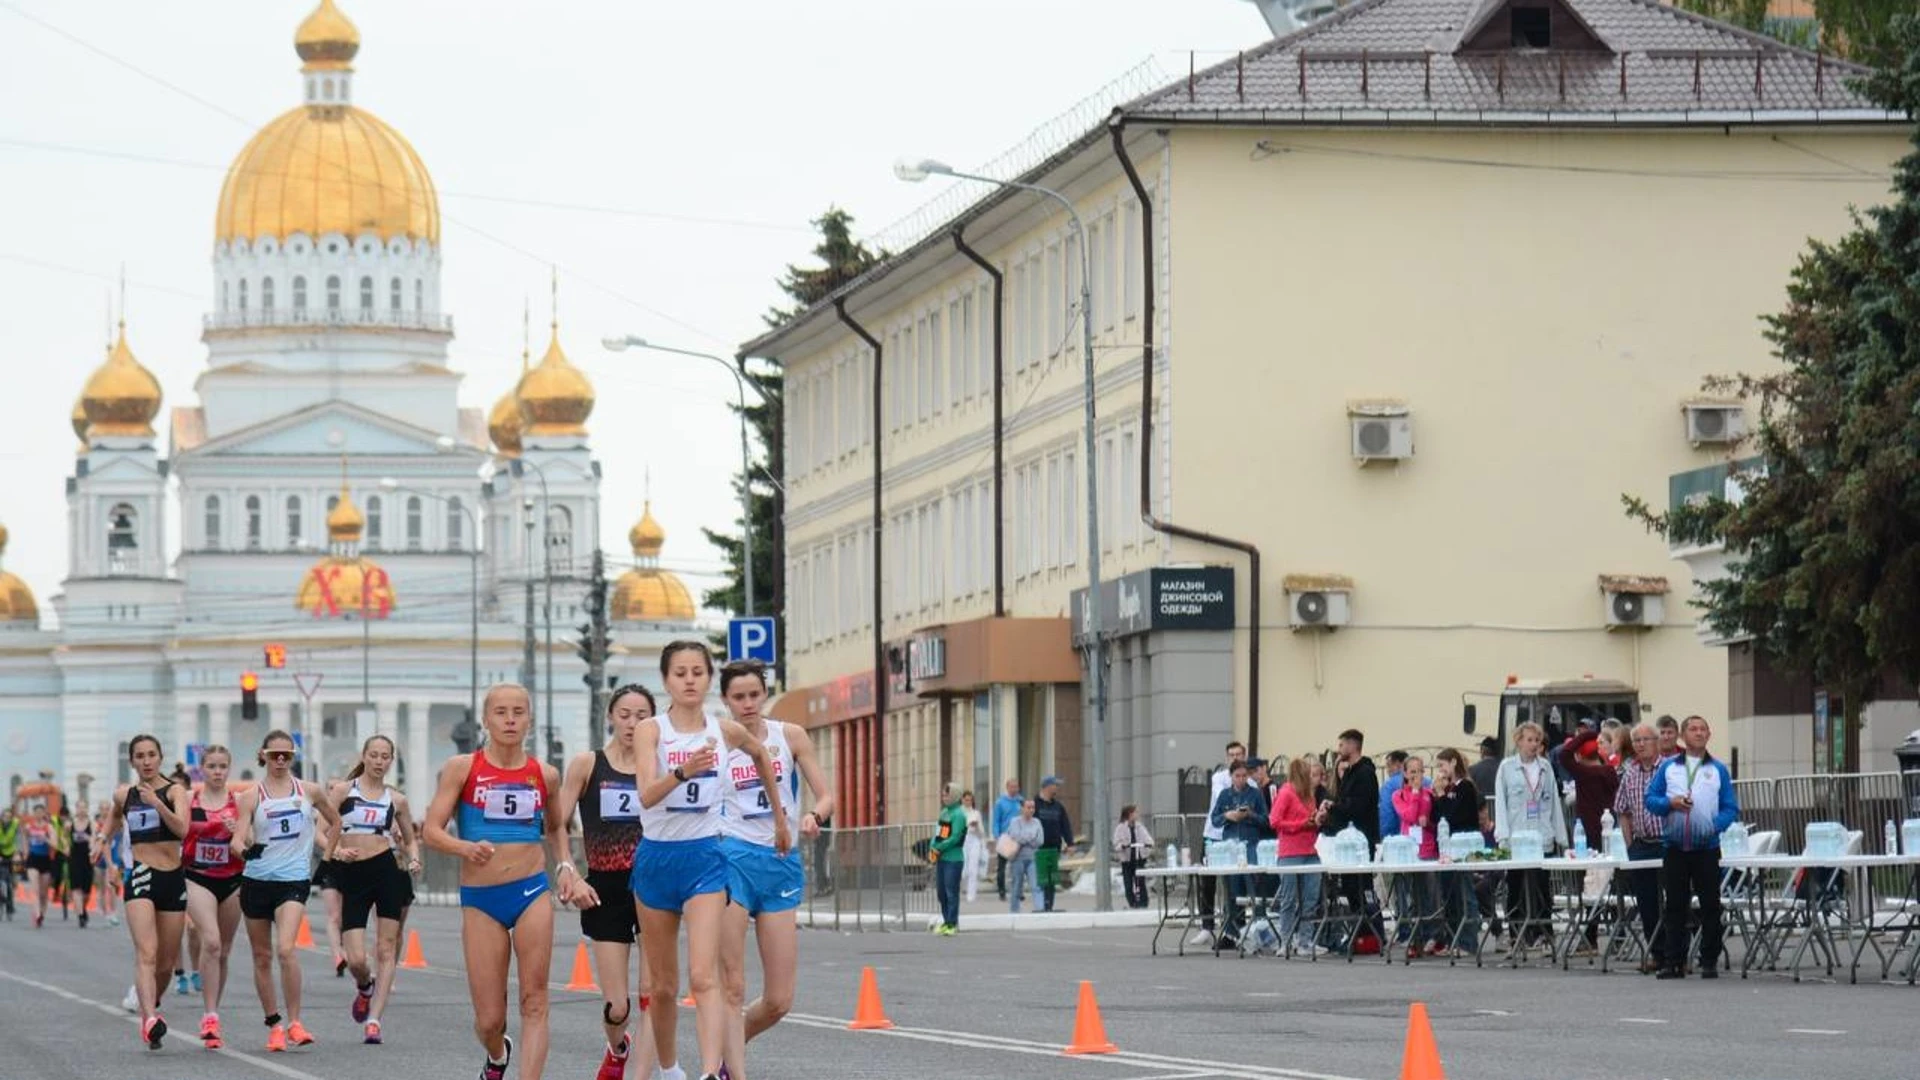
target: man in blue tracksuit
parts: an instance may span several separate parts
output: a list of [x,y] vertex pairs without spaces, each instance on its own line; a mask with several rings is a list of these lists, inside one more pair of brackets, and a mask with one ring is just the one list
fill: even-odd
[[1706,751],[1712,730],[1704,718],[1690,715],[1682,725],[1680,753],[1663,761],[1648,781],[1645,804],[1648,811],[1664,820],[1664,851],[1662,874],[1667,945],[1658,979],[1682,979],[1688,948],[1687,911],[1697,897],[1700,928],[1699,961],[1702,979],[1717,979],[1723,932],[1720,886],[1719,836],[1739,818],[1739,807],[1731,776],[1723,764]]
[[[1020,817],[1023,804],[1020,781],[1016,778],[1006,780],[1003,794],[997,798],[991,810],[990,823],[990,842],[996,842],[1010,823]],[[1007,859],[1002,856],[997,856],[995,879],[997,891],[1001,900],[1006,900],[1005,878]]]

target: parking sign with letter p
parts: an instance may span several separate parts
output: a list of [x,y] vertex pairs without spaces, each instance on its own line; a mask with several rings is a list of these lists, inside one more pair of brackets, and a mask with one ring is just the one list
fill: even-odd
[[746,617],[731,619],[729,623],[728,640],[729,660],[752,659],[771,665],[777,664],[777,646],[775,630],[775,620],[771,617]]

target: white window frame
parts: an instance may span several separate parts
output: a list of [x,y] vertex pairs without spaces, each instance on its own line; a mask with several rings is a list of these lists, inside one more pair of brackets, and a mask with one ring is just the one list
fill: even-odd
[[1129,199],[1124,202],[1122,216],[1124,232],[1120,246],[1122,262],[1121,266],[1123,317],[1128,320],[1137,319],[1141,311],[1143,296],[1143,274],[1141,264],[1141,207],[1137,200]]
[[[1045,497],[1043,505],[1049,509],[1051,518],[1057,518],[1061,491],[1060,466],[1060,456],[1056,453],[1046,458]],[[1061,531],[1056,520],[1049,522],[1050,527],[1046,529],[1046,549],[1045,566],[1049,569],[1057,568],[1061,565]]]
[[990,281],[977,288],[975,295],[974,316],[976,383],[976,391],[980,396],[991,398],[994,389],[993,368],[995,349],[994,291]]
[[1059,505],[1064,516],[1062,531],[1063,535],[1063,567],[1076,567],[1079,542],[1078,530],[1083,508],[1079,507],[1076,466],[1076,452],[1069,447],[1062,455],[1063,492]]
[[[1060,240],[1048,242],[1045,255],[1046,277],[1046,329],[1045,354],[1049,359],[1058,356],[1061,350],[1064,335],[1065,300],[1068,275],[1063,263],[1063,246]],[[1067,242],[1071,244],[1071,236]]]
[[[1116,496],[1117,500],[1128,500],[1138,488],[1139,478],[1136,433],[1132,426],[1124,425],[1120,428],[1118,445],[1119,463],[1119,490]],[[1140,539],[1140,519],[1137,513],[1123,513],[1118,502],[1114,510],[1122,541],[1129,547],[1136,545]]]
[[1067,350],[1077,355],[1079,351],[1082,337],[1081,326],[1081,314],[1077,309],[1081,296],[1083,265],[1080,248],[1082,243],[1088,241],[1080,232],[1068,233],[1065,248],[1065,267],[1066,289],[1063,313],[1068,329],[1065,335]]

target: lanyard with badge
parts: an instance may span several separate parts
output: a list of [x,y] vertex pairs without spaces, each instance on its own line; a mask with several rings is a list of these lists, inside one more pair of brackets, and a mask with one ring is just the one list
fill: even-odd
[[1523,760],[1520,765],[1523,781],[1527,786],[1528,795],[1525,807],[1525,815],[1528,820],[1537,822],[1544,817],[1544,805],[1540,796],[1541,788],[1545,779],[1546,771],[1545,764],[1536,760],[1540,767],[1537,774],[1529,774],[1528,763]]

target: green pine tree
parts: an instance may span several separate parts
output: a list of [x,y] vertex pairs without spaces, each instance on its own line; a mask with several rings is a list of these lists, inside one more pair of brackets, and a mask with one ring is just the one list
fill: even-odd
[[[777,364],[755,360],[742,369],[768,400],[765,405],[750,397],[744,413],[761,459],[752,478],[735,476],[736,496],[744,483],[749,485],[754,540],[755,612],[774,615],[779,640],[785,642],[784,607],[784,500],[780,490],[767,477],[784,478],[784,443],[782,421],[783,376]],[[792,307],[771,309],[764,317],[769,326],[779,328],[885,258],[885,253],[872,251],[852,237],[853,216],[840,208],[831,207],[813,223],[821,237],[813,252],[822,265],[815,267],[788,266],[777,284],[792,302]],[[742,537],[703,528],[706,539],[721,552],[728,568],[725,584],[704,593],[703,601],[708,607],[739,612],[744,591]]]
[[[1756,448],[1763,469],[1748,474],[1741,502],[1717,499],[1659,514],[1628,496],[1628,511],[1674,542],[1720,539],[1732,559],[1728,576],[1702,585],[1706,621],[1724,638],[1749,637],[1778,669],[1807,676],[1844,696],[1853,746],[1860,709],[1875,698],[1888,674],[1912,684],[1920,671],[1920,506],[1920,297],[1920,129],[1915,130],[1912,150],[1895,166],[1892,202],[1856,215],[1854,230],[1832,243],[1813,241],[1790,276],[1787,309],[1766,319],[1766,334],[1782,364],[1778,372],[1710,380],[1709,389],[1735,391],[1760,403]],[[1865,79],[1866,93],[1889,109],[1920,115],[1920,16],[1900,16],[1888,24],[1902,61]]]

